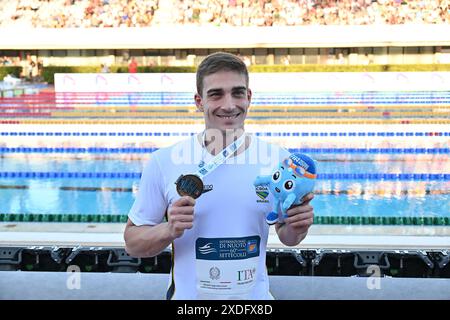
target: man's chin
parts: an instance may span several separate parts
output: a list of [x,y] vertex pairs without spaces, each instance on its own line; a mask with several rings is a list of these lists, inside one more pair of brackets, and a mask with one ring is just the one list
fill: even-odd
[[223,135],[227,135],[232,134],[236,135],[236,134],[240,135],[240,133],[244,131],[244,127],[241,125],[235,124],[231,124],[233,125],[222,125],[214,127],[211,127],[207,128],[207,131],[209,131],[209,135],[213,134],[214,136],[214,132],[220,133]]
[[243,130],[244,128],[242,124],[230,123],[232,124],[224,124],[220,126],[219,130],[224,131],[230,131]]

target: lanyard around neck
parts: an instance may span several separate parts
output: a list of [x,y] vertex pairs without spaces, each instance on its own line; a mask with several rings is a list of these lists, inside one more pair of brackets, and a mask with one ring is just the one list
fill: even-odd
[[[195,174],[201,178],[209,174],[222,164],[241,147],[245,140],[245,132],[240,137],[224,149],[205,165],[203,161],[199,164],[200,168]],[[204,142],[204,135],[203,137],[202,145]],[[206,145],[201,147],[206,148]]]

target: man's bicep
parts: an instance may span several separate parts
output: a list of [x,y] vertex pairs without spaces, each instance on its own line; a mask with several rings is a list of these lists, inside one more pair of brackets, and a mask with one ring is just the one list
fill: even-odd
[[136,226],[130,219],[129,217],[127,222],[126,227],[131,227]]
[[152,158],[146,165],[143,171],[136,198],[128,216],[132,223],[137,226],[142,225],[154,225],[162,222],[168,204],[165,194],[165,189],[164,178],[156,158]]

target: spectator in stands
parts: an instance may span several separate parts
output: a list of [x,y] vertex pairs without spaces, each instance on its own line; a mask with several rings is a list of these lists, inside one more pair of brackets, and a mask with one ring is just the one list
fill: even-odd
[[250,57],[246,56],[242,56],[241,54],[237,54],[237,57],[241,59],[248,68],[251,64],[251,60]]
[[21,62],[22,69],[21,74],[21,78],[25,78],[27,80],[32,80],[33,76],[34,69],[36,65],[30,53],[26,53],[26,58],[22,61]]
[[251,61],[250,57],[246,56],[244,56],[243,55],[242,60],[247,67],[249,67],[251,65]]
[[337,62],[336,60],[337,64],[343,65],[344,63],[345,65],[345,60],[344,56],[342,52],[339,52],[337,56]]
[[364,55],[362,63],[363,65],[367,65],[372,64],[371,58],[370,58],[368,53],[366,52]]
[[12,63],[12,61],[6,56],[2,57],[4,58],[0,58],[0,64],[4,66],[11,65]]
[[109,73],[110,71],[110,70],[107,64],[101,64],[101,71],[99,72],[104,73]]
[[0,59],[0,64],[2,64],[4,66],[9,66],[13,64],[11,58],[10,58],[6,56],[4,56],[4,57]]
[[30,80],[33,82],[35,82],[37,79],[39,71],[38,70],[38,64],[36,60],[36,57],[33,57],[30,63],[30,71],[31,69]]
[[128,66],[128,72],[131,73],[135,73],[137,72],[138,64],[135,58],[133,57],[132,57]]
[[38,59],[37,64],[37,69],[39,81],[41,81],[43,76],[43,61],[42,59]]
[[286,66],[290,64],[290,56],[288,55],[283,55],[285,56],[281,57],[281,64],[286,65]]

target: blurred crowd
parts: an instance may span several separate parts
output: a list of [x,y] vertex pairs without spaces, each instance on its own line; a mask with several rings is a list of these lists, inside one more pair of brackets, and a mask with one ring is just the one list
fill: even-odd
[[150,26],[155,13],[158,7],[158,0],[0,0],[0,27],[11,26],[40,27],[48,28],[99,27],[143,27]]
[[407,24],[411,23],[428,24],[443,24],[450,23],[450,0],[163,0],[160,7],[159,0],[0,0],[0,27],[11,26],[21,26],[55,28],[80,27],[145,27],[160,24],[160,20],[154,21],[155,14],[162,9],[166,11],[164,15],[164,24],[175,25],[254,26],[288,26],[311,25],[359,25],[382,24]]
[[27,81],[37,82],[42,81],[43,69],[43,61],[37,57],[27,53],[23,59],[19,57],[8,57],[6,56],[0,57],[0,66],[10,66],[21,67],[20,75],[20,79],[29,80]]
[[444,23],[450,22],[450,0],[302,0],[298,1],[290,0],[271,1],[267,0],[252,1],[248,0],[223,0],[213,1],[214,4],[205,9],[209,1],[205,0],[193,0],[183,1],[179,0],[179,16],[177,23],[202,25],[207,24],[242,26],[287,26],[310,25],[367,25],[371,24]]

